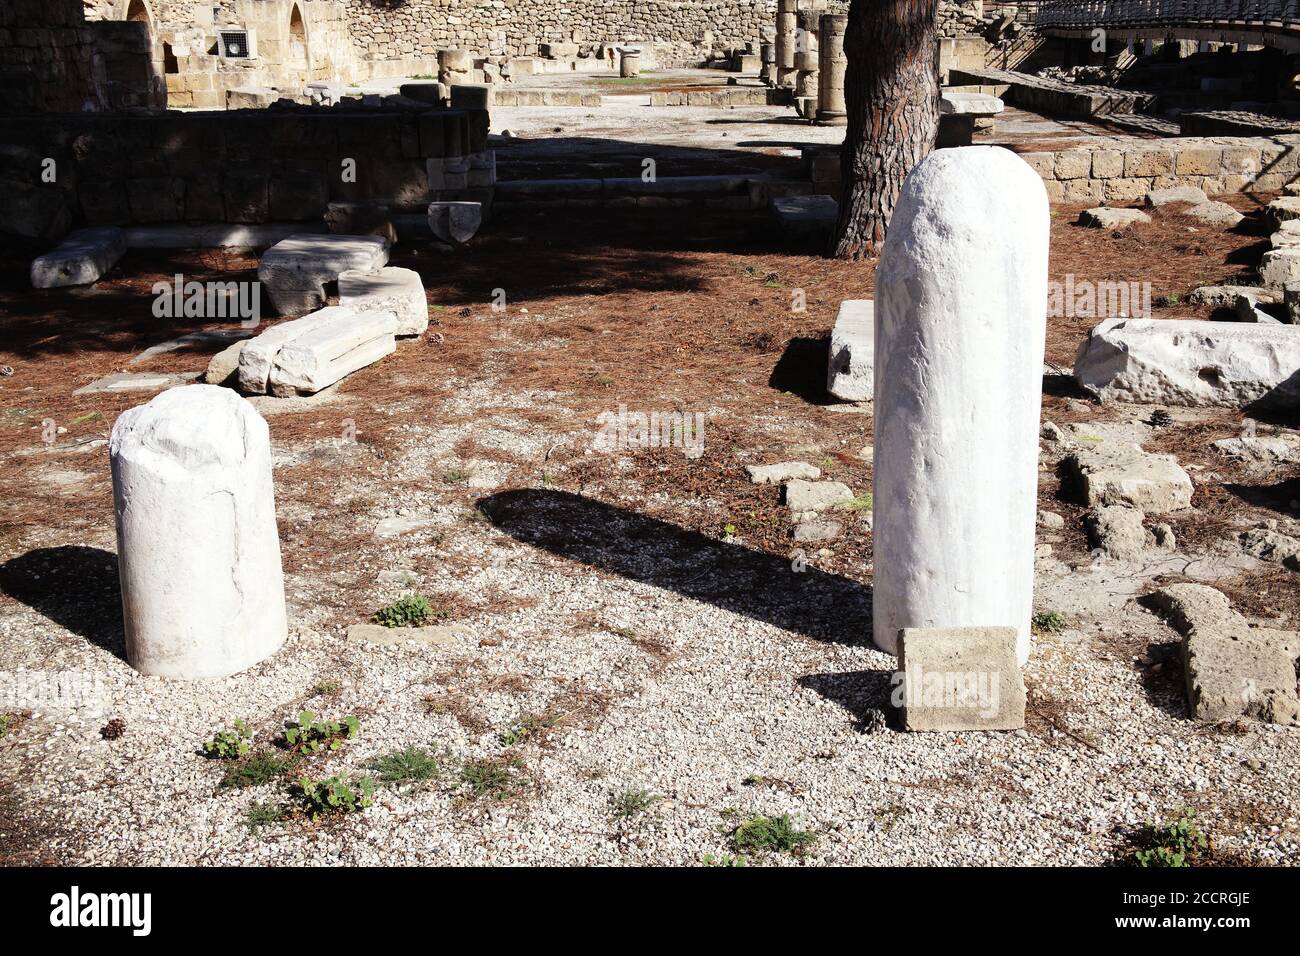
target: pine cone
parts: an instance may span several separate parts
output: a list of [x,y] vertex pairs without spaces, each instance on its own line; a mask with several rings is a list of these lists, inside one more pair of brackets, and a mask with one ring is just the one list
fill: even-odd
[[124,736],[126,729],[126,722],[120,718],[112,718],[100,731],[102,737],[106,740],[114,740]]

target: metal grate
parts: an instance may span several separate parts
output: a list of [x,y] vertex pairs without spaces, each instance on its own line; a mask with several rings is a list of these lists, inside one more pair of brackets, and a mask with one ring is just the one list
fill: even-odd
[[250,46],[247,30],[223,30],[219,32],[221,56],[225,58],[248,58],[250,54]]

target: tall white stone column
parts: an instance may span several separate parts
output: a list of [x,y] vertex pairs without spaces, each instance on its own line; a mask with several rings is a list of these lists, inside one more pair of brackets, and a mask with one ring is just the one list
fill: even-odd
[[891,219],[876,278],[874,418],[874,640],[880,648],[894,653],[900,628],[1015,627],[1019,662],[1027,661],[1032,597],[1042,369],[1045,341],[1049,216],[1046,192],[1040,177],[1014,153],[998,147],[974,146],[933,151],[906,179]]
[[276,529],[268,426],[251,404],[229,389],[208,385],[190,385],[165,391],[146,404],[123,412],[113,427],[109,449],[114,489],[120,575],[128,661],[140,673],[182,679],[215,678],[241,671],[273,654],[285,641],[287,629],[279,539]]

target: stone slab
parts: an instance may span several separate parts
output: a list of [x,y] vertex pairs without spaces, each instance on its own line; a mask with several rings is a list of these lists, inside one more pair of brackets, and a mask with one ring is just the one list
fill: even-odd
[[283,315],[298,315],[321,308],[326,300],[326,285],[336,282],[342,272],[353,270],[367,272],[375,271],[385,266],[388,260],[390,244],[386,237],[327,234],[297,234],[278,242],[264,253],[258,267],[259,280],[267,290],[273,305]]
[[1095,326],[1077,352],[1074,373],[1080,385],[1103,400],[1182,406],[1267,407],[1290,408],[1300,407],[1300,328],[1287,325],[1190,320],[1112,319]]
[[398,324],[396,314],[390,311],[354,312],[343,307],[332,307],[338,311],[329,320],[285,342],[279,350],[269,377],[268,391],[277,396],[312,394],[331,385],[348,375],[396,351],[395,334]]
[[398,318],[397,336],[421,335],[429,326],[429,306],[420,274],[407,268],[386,267],[375,272],[346,271],[339,276],[339,304],[357,311],[392,311]]
[[812,481],[821,477],[821,469],[806,462],[790,461],[764,465],[746,465],[745,470],[751,482],[755,484],[780,484],[795,479]]
[[90,284],[96,281],[119,260],[127,248],[123,231],[116,227],[98,227],[78,230],[71,233],[52,251],[36,258],[31,265],[30,276],[33,287],[42,289]]
[[956,627],[948,628],[902,628],[897,639],[901,672],[895,676],[895,701],[900,707],[903,728],[909,731],[1015,730],[1024,727],[1026,692],[1022,674],[1017,661],[1017,630],[1009,627]]
[[1124,506],[1144,512],[1163,513],[1190,507],[1193,490],[1191,479],[1172,455],[1146,452],[1137,445],[1103,441],[1099,446],[1075,449],[1064,460],[1065,468],[1077,485],[1081,498],[1089,507],[1110,506]]
[[874,351],[875,325],[873,300],[847,300],[842,302],[832,331],[829,353],[827,387],[831,395],[844,401],[872,401],[874,389]]

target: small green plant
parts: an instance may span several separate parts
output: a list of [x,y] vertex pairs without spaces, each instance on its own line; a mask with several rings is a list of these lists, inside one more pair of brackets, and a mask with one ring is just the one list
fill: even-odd
[[254,833],[266,827],[282,821],[285,816],[285,809],[281,806],[275,804],[259,802],[253,802],[246,811],[243,824],[250,833]]
[[867,493],[841,503],[836,507],[847,510],[868,511],[873,509],[873,494]]
[[470,476],[470,472],[460,469],[450,469],[444,473],[443,476],[444,481],[450,484],[454,484],[464,482],[468,480]]
[[1144,868],[1181,868],[1193,865],[1202,852],[1208,848],[1209,840],[1196,824],[1194,810],[1184,810],[1176,821],[1159,827],[1153,823],[1148,824],[1146,836],[1151,845],[1149,849],[1135,851],[1134,858],[1137,866]]
[[623,820],[629,820],[647,810],[662,798],[646,789],[637,788],[622,791],[613,795],[610,800],[612,815]]
[[726,854],[716,857],[711,853],[707,853],[702,857],[701,864],[706,867],[746,867],[747,865],[745,857]]
[[1039,634],[1048,633],[1058,633],[1067,628],[1068,622],[1064,615],[1056,611],[1042,611],[1034,614],[1031,619],[1031,625],[1034,632]]
[[204,754],[214,759],[236,759],[243,756],[249,752],[253,733],[248,724],[242,719],[234,719],[233,729],[218,731],[210,741],[203,743]]
[[797,829],[787,813],[778,817],[754,816],[743,822],[732,831],[731,836],[734,849],[740,853],[773,851],[799,853],[816,841],[816,835],[812,832]]
[[379,757],[368,764],[368,768],[376,773],[380,781],[387,783],[402,783],[417,782],[437,778],[441,773],[441,765],[438,758],[424,750],[416,747],[407,747],[406,749]]
[[460,781],[467,786],[474,797],[500,799],[517,792],[523,787],[519,774],[523,764],[517,759],[504,760],[487,758],[467,761],[460,770]]
[[559,723],[560,715],[549,714],[526,714],[521,716],[504,731],[500,734],[498,738],[503,746],[515,746],[542,732],[553,728]]
[[374,622],[386,627],[404,627],[420,625],[434,614],[433,609],[423,594],[410,594],[379,610],[373,617]]
[[735,536],[737,533],[737,527],[732,523],[728,523],[723,526],[723,531],[726,536]]
[[14,721],[12,714],[0,714],[0,739],[6,737]]
[[299,778],[296,793],[303,811],[314,820],[326,815],[354,813],[372,806],[374,791],[374,781],[369,775],[349,782],[338,776],[333,776],[320,781],[313,781],[306,777]]
[[341,691],[342,687],[341,683],[337,680],[331,678],[327,678],[319,681],[312,687],[312,696],[333,697]]
[[311,756],[324,750],[335,751],[339,750],[345,740],[354,739],[359,731],[359,722],[357,717],[351,715],[344,717],[342,721],[318,720],[313,712],[304,710],[299,713],[297,721],[285,731],[285,740],[290,750]]
[[220,787],[241,789],[269,784],[281,778],[297,764],[297,758],[273,753],[258,753],[228,768],[220,783]]

